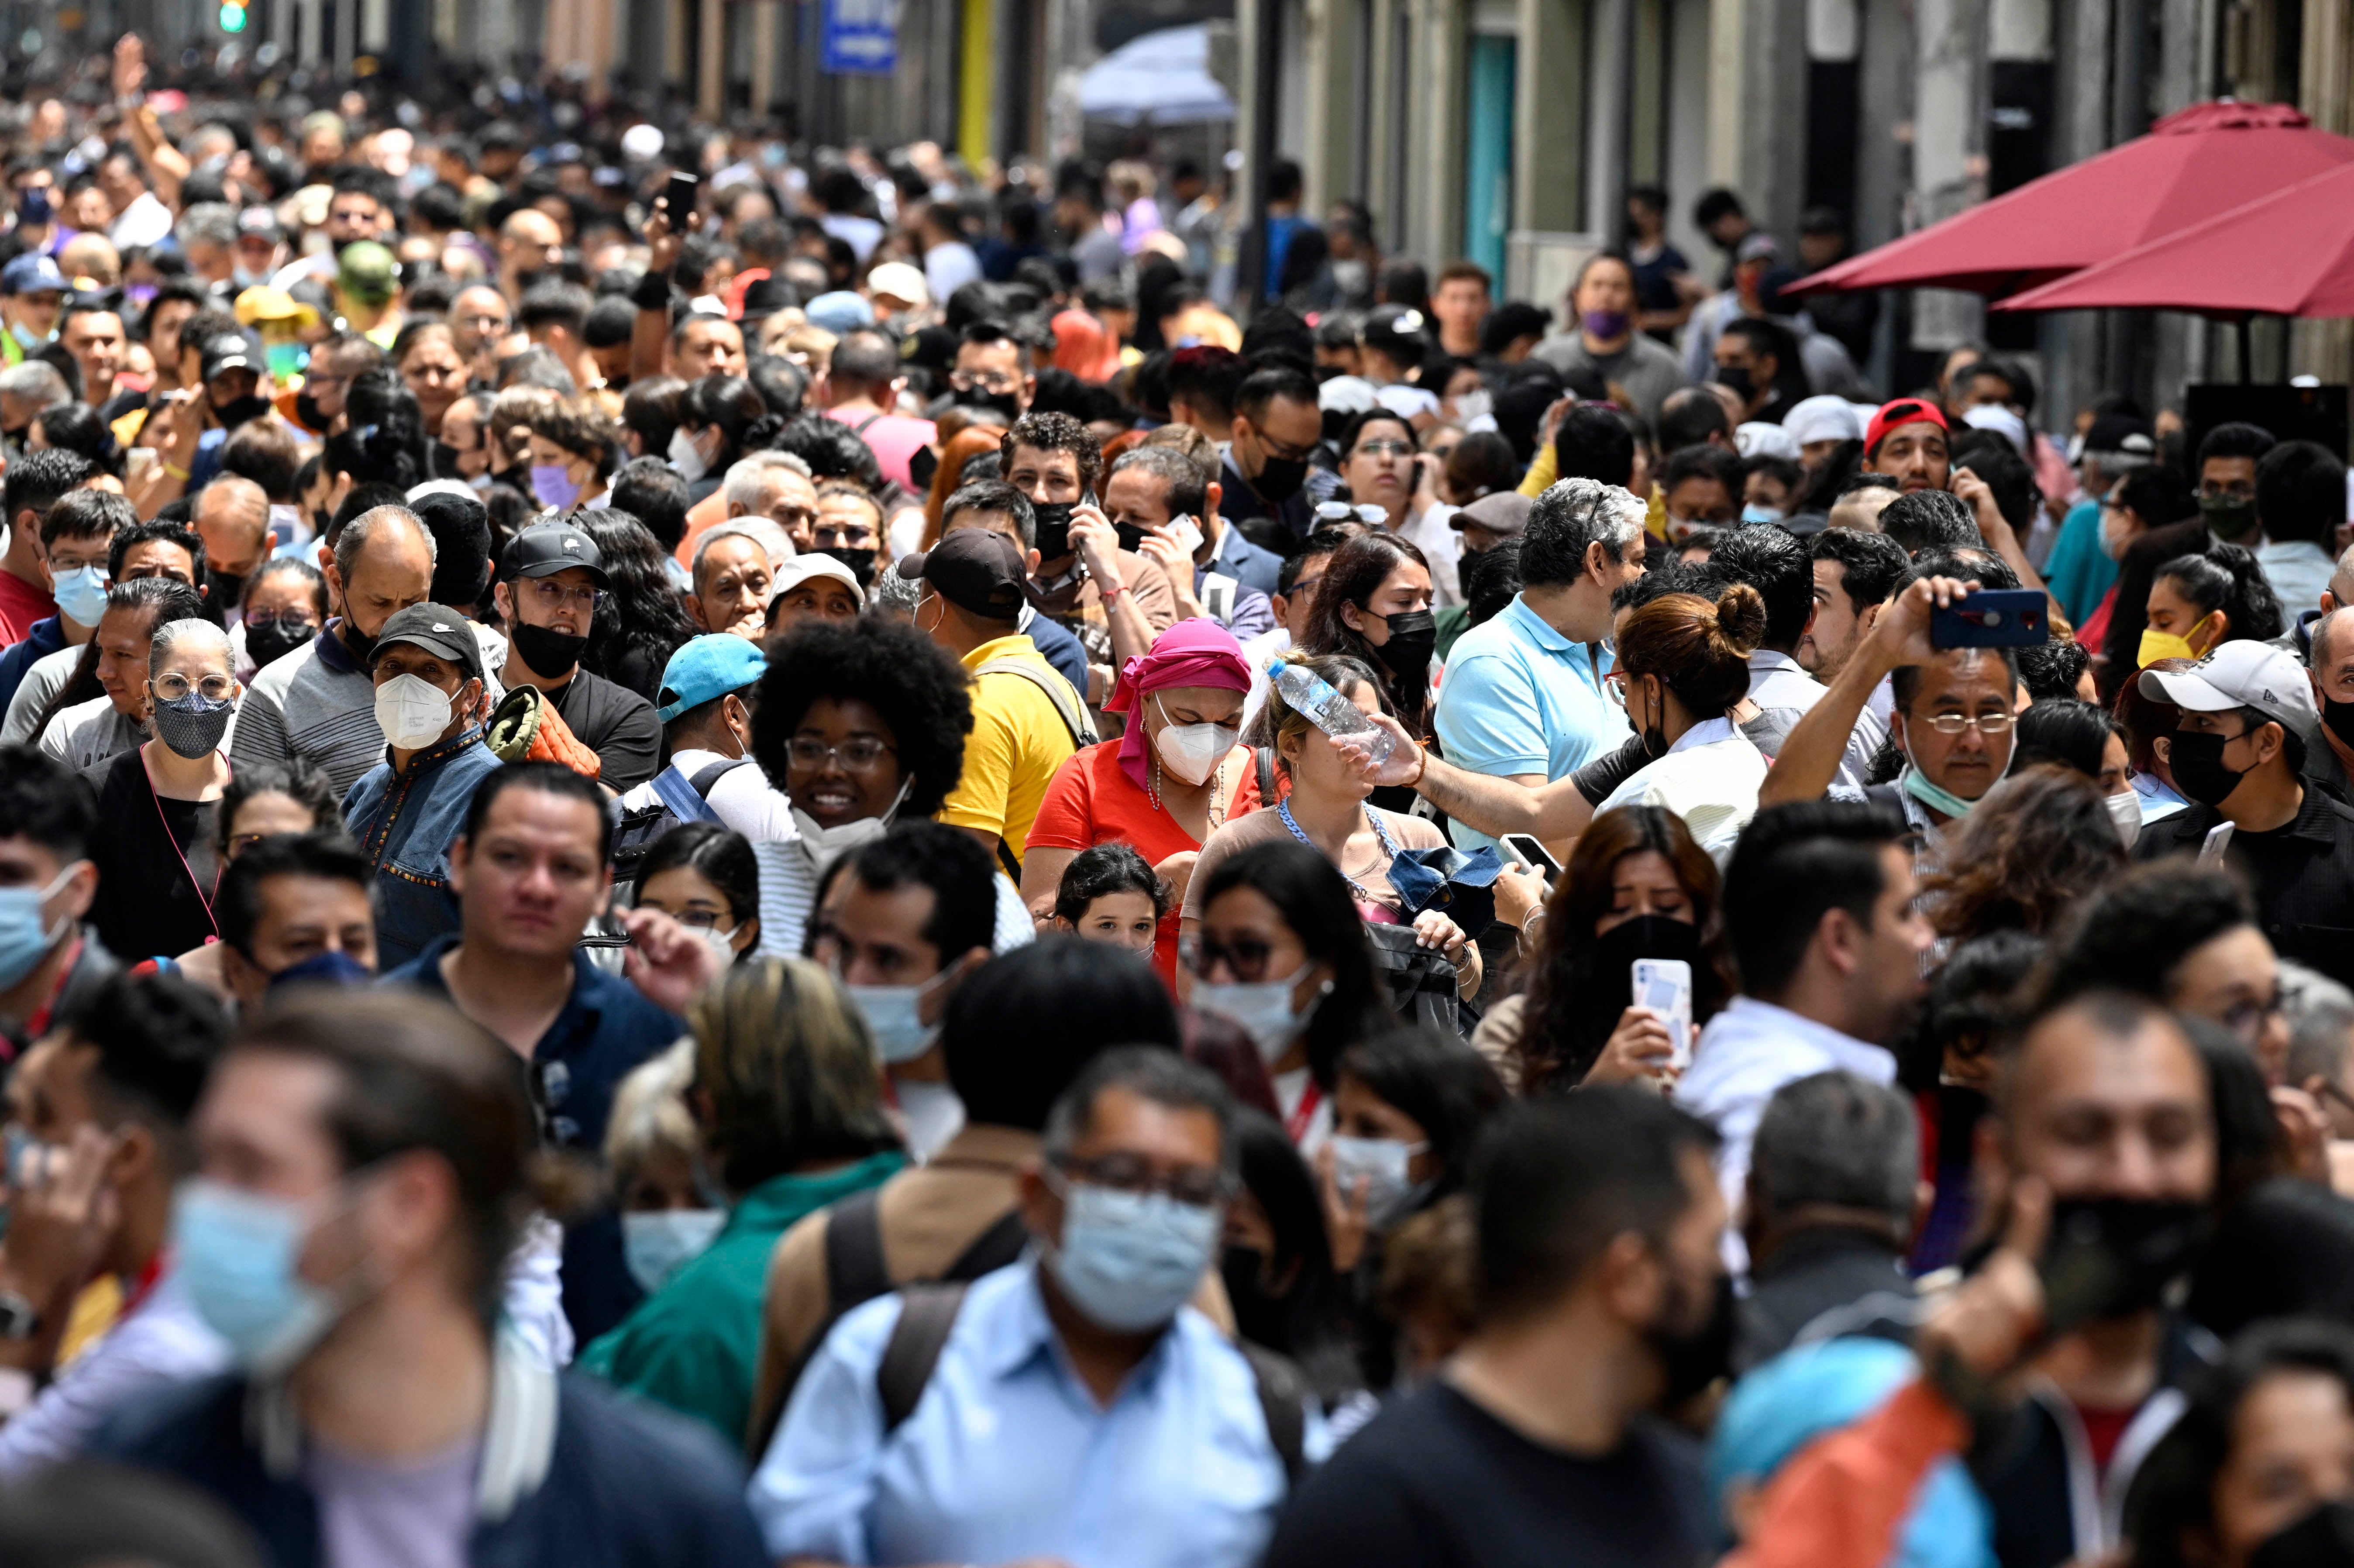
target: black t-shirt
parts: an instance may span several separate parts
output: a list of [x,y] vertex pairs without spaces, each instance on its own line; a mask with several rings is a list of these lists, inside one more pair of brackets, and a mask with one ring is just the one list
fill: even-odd
[[85,777],[97,792],[103,832],[92,837],[89,854],[99,874],[99,886],[88,918],[109,950],[129,963],[189,952],[217,934],[209,906],[222,866],[214,843],[218,804],[162,798],[152,791],[139,747],[133,747],[86,771]]
[[603,763],[600,781],[622,792],[652,779],[657,770],[662,728],[652,706],[646,699],[582,668],[562,687],[548,694],[566,725],[582,744],[598,752]]
[[1543,1447],[1514,1431],[1442,1383],[1418,1390],[1388,1408],[1302,1484],[1279,1523],[1261,1568],[1687,1568],[1713,1557],[1710,1508],[1697,1445],[1655,1424],[1639,1423],[1615,1454],[1594,1460]]

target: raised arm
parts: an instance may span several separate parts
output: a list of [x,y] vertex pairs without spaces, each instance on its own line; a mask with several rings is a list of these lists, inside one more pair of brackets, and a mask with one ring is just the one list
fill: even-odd
[[1453,766],[1419,746],[1394,719],[1378,714],[1372,718],[1394,737],[1392,753],[1376,767],[1363,745],[1350,737],[1336,737],[1332,745],[1345,758],[1357,762],[1375,786],[1408,786],[1468,826],[1491,836],[1523,832],[1546,842],[1572,838],[1584,831],[1597,806],[1649,759],[1637,738],[1606,757],[1551,783],[1530,789],[1510,778],[1474,773]]
[[143,43],[134,34],[125,34],[115,45],[111,84],[133,149],[154,183],[156,196],[167,206],[177,207],[181,184],[192,170],[188,160],[164,137],[154,113],[143,101],[143,84],[146,74]]
[[670,226],[666,197],[656,197],[643,228],[649,249],[648,268],[633,297],[638,309],[631,337],[631,372],[633,382],[662,376],[671,326],[669,304],[672,276],[679,257],[682,241]]
[[1976,589],[1974,585],[1942,577],[1917,580],[1891,600],[1826,694],[1791,729],[1758,794],[1760,806],[1821,799],[1835,779],[1856,722],[1878,683],[1897,666],[1925,663],[1935,653],[1927,635],[1932,609],[1953,603]]

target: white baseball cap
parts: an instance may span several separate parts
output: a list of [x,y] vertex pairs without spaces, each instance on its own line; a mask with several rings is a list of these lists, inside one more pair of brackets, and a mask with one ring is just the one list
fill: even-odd
[[865,596],[850,567],[835,557],[812,552],[801,554],[779,566],[772,577],[769,590],[770,604],[786,592],[813,578],[825,577],[839,581],[849,588],[863,609]]
[[1782,421],[1782,427],[1799,446],[1824,440],[1861,440],[1865,424],[1855,413],[1855,406],[1834,395],[1816,395],[1795,403]]
[[2175,673],[2148,668],[2137,677],[2141,694],[2192,711],[2214,712],[2253,707],[2310,742],[2321,725],[2306,668],[2288,652],[2254,640],[2236,640],[2223,643],[2190,669]]

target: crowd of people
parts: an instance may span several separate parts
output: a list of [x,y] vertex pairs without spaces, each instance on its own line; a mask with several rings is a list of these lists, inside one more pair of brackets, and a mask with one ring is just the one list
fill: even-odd
[[[1561,326],[1474,265],[1383,258],[1362,207],[1310,216],[1287,165],[1255,230],[1193,166],[971,170],[931,147],[835,155],[547,101],[438,111],[355,89],[328,108],[149,68],[131,37],[16,123],[0,263],[0,1562],[248,1565],[1069,1563],[1074,1568],[1512,1564],[2280,1568],[2354,1561],[2354,578],[2346,465],[2327,447],[2108,398],[2056,424],[2024,366],[1972,344],[1884,399],[1861,384],[1871,301],[1799,307],[1775,243],[1719,191],[1695,215],[1728,261],[1713,290],[1664,238],[1665,194],[1631,192],[1627,245],[1584,262]],[[1840,226],[1810,214],[1799,251],[1819,266]]]

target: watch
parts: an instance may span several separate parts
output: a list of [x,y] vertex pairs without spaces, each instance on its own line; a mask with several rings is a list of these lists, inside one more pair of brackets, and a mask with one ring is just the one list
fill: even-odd
[[0,1289],[0,1340],[21,1341],[31,1339],[39,1330],[41,1322],[40,1315],[31,1303],[20,1294],[11,1290]]

